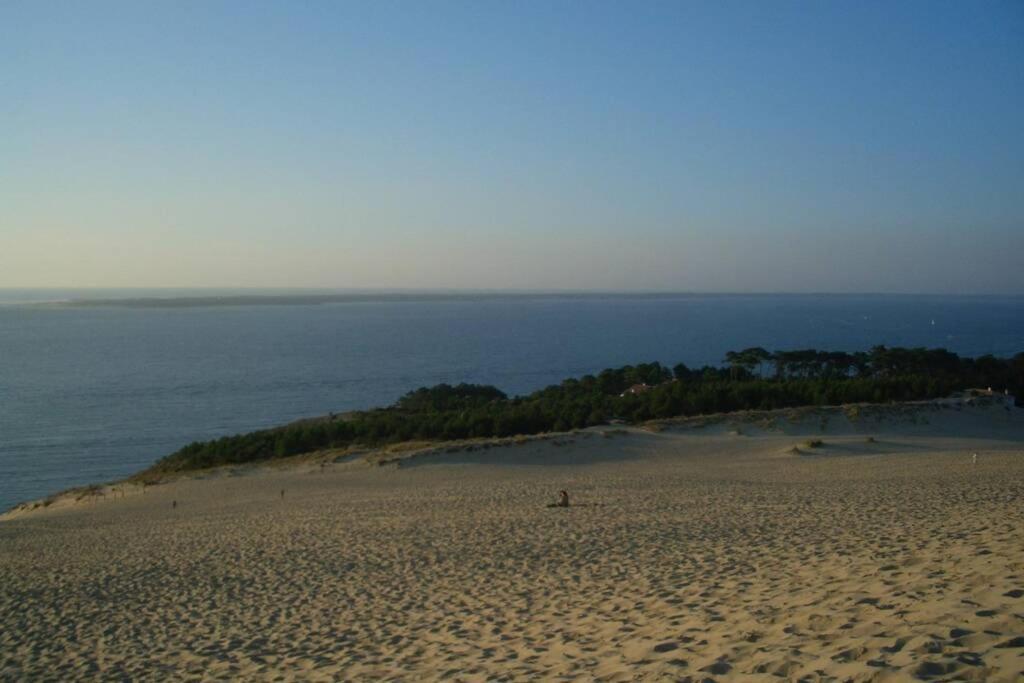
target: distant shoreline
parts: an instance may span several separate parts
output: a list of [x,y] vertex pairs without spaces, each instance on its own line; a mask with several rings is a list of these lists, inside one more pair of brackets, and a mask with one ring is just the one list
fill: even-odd
[[973,299],[1017,301],[1024,298],[1024,294],[948,294],[940,293],[730,292],[617,291],[501,290],[373,290],[359,291],[244,289],[197,289],[192,292],[176,288],[158,289],[143,288],[135,290],[0,289],[0,307],[47,308],[51,309],[108,308],[188,308],[254,306],[308,306],[338,304],[382,303],[455,302],[562,300],[636,300],[765,299],[782,297],[796,299],[826,298],[845,299]]

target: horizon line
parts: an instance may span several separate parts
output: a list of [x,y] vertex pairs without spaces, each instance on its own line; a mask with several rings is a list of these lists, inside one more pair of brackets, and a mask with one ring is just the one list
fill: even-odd
[[452,287],[348,287],[272,286],[250,285],[241,286],[171,285],[149,286],[142,285],[124,286],[95,285],[77,286],[57,286],[0,286],[0,291],[17,292],[48,291],[120,292],[186,292],[204,296],[217,296],[216,292],[236,292],[255,297],[271,295],[296,296],[313,294],[328,295],[385,295],[392,294],[415,295],[502,295],[541,296],[562,295],[669,296],[885,296],[1024,297],[1024,292],[999,292],[987,291],[969,292],[931,291],[833,291],[823,290],[801,291],[773,290],[714,290],[567,288],[474,288]]

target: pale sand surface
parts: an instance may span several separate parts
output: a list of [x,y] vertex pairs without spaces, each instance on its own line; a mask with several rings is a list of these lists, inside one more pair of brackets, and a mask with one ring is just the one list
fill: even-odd
[[[744,424],[602,437],[600,431],[504,448],[419,457],[382,468],[356,462],[183,480],[128,495],[10,515],[0,523],[0,680],[144,679],[344,680],[908,680],[1021,680],[1024,656],[1024,410],[979,409],[935,411],[907,420],[821,423],[815,415],[767,430]],[[574,508],[546,509],[561,487],[571,491]],[[826,443],[801,455],[789,451],[812,434]]]

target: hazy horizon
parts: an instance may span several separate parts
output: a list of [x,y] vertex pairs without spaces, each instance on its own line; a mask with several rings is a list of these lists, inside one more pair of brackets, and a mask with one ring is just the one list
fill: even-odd
[[205,287],[0,287],[0,306],[69,306],[164,307],[276,305],[314,305],[336,303],[434,302],[464,300],[468,301],[514,299],[530,300],[563,298],[660,300],[714,298],[741,300],[745,298],[782,299],[790,298],[881,299],[920,299],[924,301],[967,299],[1016,301],[1024,299],[1024,294],[981,293],[891,292],[770,292],[650,290],[431,288]]
[[1024,128],[1024,4],[927,2],[827,4],[785,2],[521,4],[445,2],[320,4],[230,3],[140,5],[120,1],[63,6],[13,1],[0,6],[0,80],[8,95],[0,119],[0,289],[142,288],[743,294],[1024,294]]

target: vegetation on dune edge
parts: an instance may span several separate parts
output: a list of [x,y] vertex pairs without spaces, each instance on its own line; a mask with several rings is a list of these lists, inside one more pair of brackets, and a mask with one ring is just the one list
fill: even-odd
[[631,422],[725,412],[868,402],[873,403],[935,399],[970,387],[999,387],[1019,397],[1024,393],[1024,351],[1007,360],[989,355],[966,359],[944,349],[877,347],[868,352],[848,353],[810,350],[769,352],[757,347],[727,354],[723,367],[706,366],[692,371],[681,363],[670,369],[656,362],[605,370],[597,374],[567,380],[526,395],[511,398],[494,386],[442,384],[409,392],[390,407],[304,421],[281,427],[191,444],[160,460],[142,475],[154,475],[279,458],[330,448],[373,447],[414,440],[435,441],[536,434],[606,424],[612,419]]

